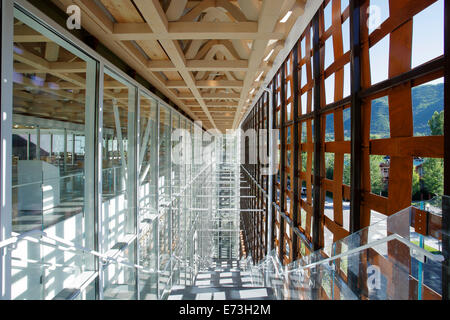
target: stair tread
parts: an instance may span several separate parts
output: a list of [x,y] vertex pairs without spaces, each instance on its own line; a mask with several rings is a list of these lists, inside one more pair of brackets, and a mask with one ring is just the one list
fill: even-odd
[[194,286],[187,286],[180,290],[172,290],[169,296],[168,300],[273,300],[274,298],[272,289],[267,287],[253,287],[235,286],[231,287],[219,286],[202,287]]

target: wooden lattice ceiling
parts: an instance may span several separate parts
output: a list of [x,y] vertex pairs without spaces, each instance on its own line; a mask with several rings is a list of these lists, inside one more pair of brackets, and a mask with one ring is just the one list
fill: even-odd
[[201,120],[206,129],[216,128],[222,131],[238,126],[241,119],[252,100],[266,74],[272,68],[272,62],[284,45],[284,40],[298,17],[302,15],[307,0],[206,0],[200,1],[172,0],[51,0],[65,12],[68,6],[74,4],[80,6],[82,13],[82,26],[168,97],[195,120]]

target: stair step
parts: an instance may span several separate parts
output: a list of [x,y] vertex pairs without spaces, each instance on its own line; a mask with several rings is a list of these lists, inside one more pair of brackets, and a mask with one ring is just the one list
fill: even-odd
[[231,286],[233,287],[219,286],[202,287],[194,286],[188,286],[181,289],[173,289],[169,295],[168,300],[274,300],[273,291],[271,288],[261,287],[239,287]]
[[272,288],[268,288],[261,286],[254,286],[252,282],[251,272],[240,269],[239,261],[229,260],[215,260],[209,268],[199,271],[195,279],[194,285],[190,286],[179,286],[173,287],[168,298],[170,300],[273,300],[274,296]]

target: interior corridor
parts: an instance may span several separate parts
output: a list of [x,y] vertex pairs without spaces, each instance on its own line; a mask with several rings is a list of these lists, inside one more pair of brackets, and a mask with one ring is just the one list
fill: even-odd
[[0,0],[1,41],[0,124],[0,300],[450,300],[450,0]]

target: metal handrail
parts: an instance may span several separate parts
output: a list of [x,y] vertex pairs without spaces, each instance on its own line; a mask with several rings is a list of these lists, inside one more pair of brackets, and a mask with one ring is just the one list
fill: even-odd
[[[23,187],[37,184],[41,184],[54,180],[60,180],[68,178],[79,177],[85,176],[84,175],[85,173],[84,172],[80,172],[80,173],[71,174],[58,177],[50,178],[43,179],[38,181],[20,184],[13,185],[12,187],[13,189]],[[119,166],[114,166],[116,167],[111,167],[102,169],[102,173],[108,170],[122,168]]]
[[37,241],[41,241],[42,245],[57,246],[62,246],[65,248],[60,250],[69,250],[86,253],[101,259],[104,265],[110,262],[114,262],[121,265],[131,268],[138,269],[143,272],[152,274],[156,271],[153,269],[147,270],[142,266],[135,264],[130,263],[123,261],[124,259],[119,257],[115,258],[98,252],[94,250],[80,246],[64,239],[55,236],[53,237],[49,236],[43,231],[36,229],[8,239],[0,242],[0,249],[13,246],[13,247],[17,246],[18,242],[25,240],[30,241],[29,237],[34,237],[38,236],[42,238]]
[[440,262],[444,261],[444,256],[440,254],[433,254],[409,241],[397,234],[393,234],[378,240],[358,247],[332,257],[328,258],[302,266],[297,269],[293,269],[286,272],[291,273],[311,268],[316,266],[322,264],[328,263],[359,252],[381,244],[386,243],[393,240],[397,240],[401,242],[407,246],[411,249],[413,249],[417,252],[433,261]]
[[[393,234],[388,236],[370,243],[366,244],[337,255],[296,268],[291,270],[287,270],[284,272],[286,275],[297,272],[312,268],[319,265],[330,263],[334,261],[342,258],[362,251],[371,248],[394,240],[398,240],[421,255],[426,257],[433,261],[440,262],[444,261],[444,256],[440,254],[439,255],[431,253],[424,249],[412,243],[403,237],[397,234]],[[278,267],[277,263],[271,253],[269,254],[264,261],[255,267],[258,269],[263,270],[264,266],[268,263],[272,263],[274,265],[275,271],[278,277],[284,280],[284,275],[280,271]],[[253,273],[252,275],[252,284],[253,282]]]
[[[285,273],[286,275],[297,272],[312,268],[319,265],[330,263],[334,261],[370,248],[376,246],[386,243],[393,240],[397,240],[401,242],[418,253],[428,258],[433,261],[440,262],[444,261],[444,256],[431,253],[420,247],[411,242],[397,234],[393,234],[373,242],[358,247],[332,257],[328,258],[318,261],[290,270],[286,270]],[[265,261],[259,264],[256,268],[263,269],[265,264],[270,263],[274,265],[276,274],[282,279],[284,279],[284,275],[280,272],[278,268],[277,263],[271,254],[266,257]],[[253,281],[253,274],[252,276],[252,283]]]
[[[271,263],[273,264],[275,271],[276,274],[279,278],[284,279],[284,277],[283,273],[279,270],[277,262],[274,258],[271,253],[264,259],[264,261],[257,265],[252,267],[260,270],[264,270],[264,266]],[[251,271],[252,283],[253,286],[253,271]]]

